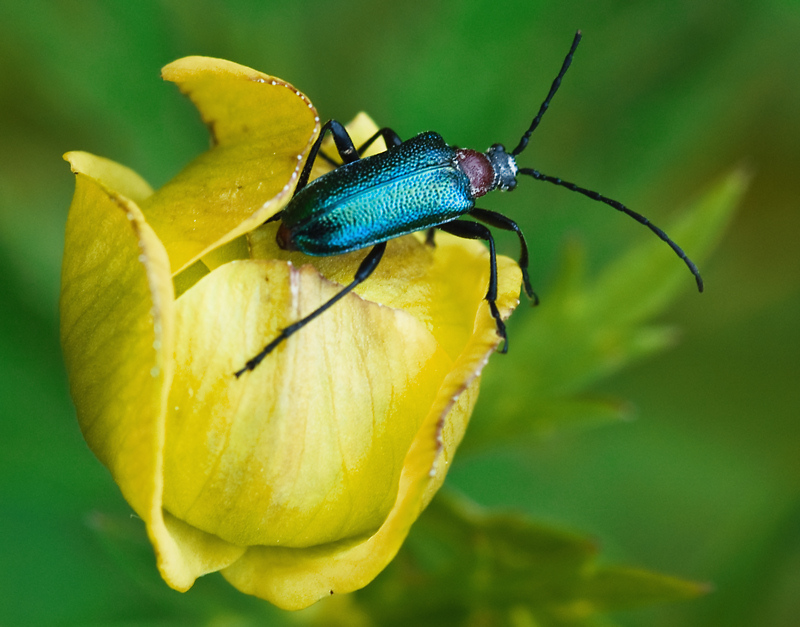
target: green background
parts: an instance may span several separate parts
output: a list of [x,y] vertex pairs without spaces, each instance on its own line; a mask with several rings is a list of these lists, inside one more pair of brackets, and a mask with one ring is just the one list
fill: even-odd
[[[739,212],[716,254],[702,266],[707,292],[698,296],[688,273],[682,296],[662,318],[682,331],[676,347],[600,382],[591,391],[629,399],[638,420],[543,437],[533,446],[487,449],[457,458],[447,483],[484,506],[518,509],[538,520],[593,535],[602,545],[603,557],[714,584],[716,592],[700,600],[615,615],[623,625],[797,625],[800,614],[800,205],[800,5],[795,1],[685,2],[634,1],[302,2],[0,2],[0,409],[0,625],[137,625],[238,624],[254,612],[267,624],[284,624],[286,615],[228,589],[214,574],[183,596],[168,589],[152,568],[136,569],[113,538],[122,537],[152,562],[137,526],[122,524],[130,512],[109,476],[84,445],[67,392],[57,335],[57,304],[63,231],[74,180],[60,154],[84,149],[129,165],[157,188],[209,143],[193,107],[158,76],[161,65],[189,53],[224,57],[286,79],[311,97],[323,118],[347,119],[362,109],[406,138],[423,130],[437,130],[452,144],[484,149],[497,141],[513,146],[539,106],[578,27],[585,35],[564,85],[520,162],[620,199],[660,224],[729,170],[745,163],[754,178]],[[609,208],[527,179],[511,194],[489,196],[481,204],[516,218],[532,245],[532,277],[539,295],[546,300],[569,240],[585,247],[590,274],[650,233]],[[507,357],[495,356],[487,372],[487,390],[525,404],[525,388],[503,389],[503,377],[525,369],[526,357],[512,348]],[[490,421],[498,398],[483,394],[474,421]],[[512,343],[516,329],[538,312],[522,307],[509,324]],[[515,255],[515,240],[502,237],[502,249]]]

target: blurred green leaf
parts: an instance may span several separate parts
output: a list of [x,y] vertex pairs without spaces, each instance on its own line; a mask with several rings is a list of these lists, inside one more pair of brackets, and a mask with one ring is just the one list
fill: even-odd
[[596,566],[597,548],[594,542],[582,536],[536,523],[520,515],[487,512],[461,497],[445,493],[438,495],[418,523],[404,548],[389,568],[370,586],[356,594],[354,603],[323,605],[311,622],[323,625],[350,625],[356,615],[362,624],[385,627],[412,625],[499,625],[585,626],[598,624],[599,614],[646,604],[692,598],[707,592],[706,586],[632,568]]
[[580,595],[596,612],[608,612],[629,609],[645,605],[691,599],[711,592],[712,588],[709,584],[692,582],[665,575],[627,567],[600,567],[593,575],[587,578]]
[[281,624],[288,614],[257,598],[243,595],[233,588],[218,574],[204,576],[188,593],[180,593],[164,585],[156,569],[154,555],[142,520],[134,515],[117,515],[92,510],[86,517],[84,522],[92,534],[93,539],[114,566],[114,577],[126,588],[136,593],[140,603],[137,607],[128,611],[124,624],[159,627],[190,625],[245,627]]
[[[629,415],[625,403],[577,397],[585,388],[636,360],[668,347],[675,341],[675,331],[669,327],[651,324],[650,320],[664,310],[683,289],[694,284],[687,269],[658,238],[652,238],[618,257],[593,280],[587,280],[580,248],[574,244],[568,248],[561,273],[555,287],[535,311],[516,314],[525,317],[511,337],[511,352],[524,358],[524,367],[506,371],[502,380],[495,379],[489,369],[483,383],[482,393],[494,399],[491,420],[475,421],[468,430],[462,450],[486,447],[500,441],[527,440],[564,427],[595,424],[622,419]],[[711,188],[688,208],[668,231],[699,263],[708,256],[722,236],[745,189],[749,178],[742,170],[735,170]],[[511,395],[502,391],[525,388],[527,395]]]
[[477,436],[467,436],[465,453],[501,442],[514,442],[524,445],[534,439],[549,437],[568,430],[576,430],[594,428],[634,418],[635,409],[629,402],[615,398],[590,395],[544,398],[533,406],[518,398],[510,399],[503,404],[507,407],[514,406],[513,415],[524,415],[524,420],[510,420],[498,419],[492,422],[490,432],[482,434],[483,440],[477,442]]

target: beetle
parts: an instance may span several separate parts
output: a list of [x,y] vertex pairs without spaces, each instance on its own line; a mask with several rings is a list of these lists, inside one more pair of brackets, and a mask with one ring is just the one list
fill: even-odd
[[[372,247],[359,266],[351,283],[308,315],[285,328],[268,344],[235,373],[237,377],[254,368],[281,343],[332,306],[370,276],[380,262],[388,240],[427,229],[427,242],[432,245],[434,228],[462,238],[485,240],[488,244],[490,255],[490,278],[486,297],[505,353],[508,347],[505,325],[497,307],[497,274],[495,244],[489,226],[517,233],[520,245],[519,263],[526,293],[535,304],[539,301],[532,289],[528,271],[528,249],[524,235],[516,223],[501,213],[475,207],[475,200],[493,190],[510,191],[516,187],[518,175],[522,174],[563,187],[609,205],[643,224],[669,245],[694,275],[699,291],[703,292],[703,282],[697,267],[668,235],[642,215],[629,209],[621,203],[556,177],[548,176],[534,169],[517,167],[516,157],[523,152],[560,85],[581,39],[581,32],[577,31],[560,70],[536,116],[516,147],[508,153],[502,144],[494,144],[485,153],[449,146],[437,132],[424,132],[404,142],[391,128],[382,128],[357,149],[343,126],[333,119],[326,122],[310,151],[293,196],[285,208],[266,222],[281,220],[275,239],[284,250],[296,250],[312,256],[329,256]],[[308,184],[311,170],[318,155],[337,165],[319,150],[327,132],[331,133],[342,164]],[[384,138],[387,151],[361,159],[361,154],[378,138]],[[466,214],[479,222],[459,219]]]

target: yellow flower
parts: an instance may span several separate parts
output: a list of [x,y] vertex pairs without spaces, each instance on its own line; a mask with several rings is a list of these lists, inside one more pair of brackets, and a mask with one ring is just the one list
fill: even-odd
[[[319,119],[309,100],[285,82],[224,60],[192,57],[167,65],[162,73],[192,99],[212,133],[214,145],[156,193],[131,169],[81,151],[66,154],[76,176],[76,189],[67,224],[61,295],[61,336],[72,394],[83,434],[92,450],[109,469],[131,507],[145,521],[163,579],[172,587],[186,591],[200,575],[218,570],[237,588],[288,609],[300,609],[329,594],[352,591],[369,583],[393,558],[413,523],[443,482],[449,462],[462,437],[477,396],[479,373],[499,341],[484,297],[488,280],[488,253],[482,244],[440,235],[433,250],[414,235],[391,241],[379,269],[360,288],[283,344],[256,369],[237,379],[233,374],[284,326],[313,310],[350,280],[365,251],[325,259],[281,251],[275,243],[276,223],[262,224],[289,201],[306,154],[319,131]],[[521,278],[517,265],[501,256],[498,307],[506,317],[517,303]],[[370,119],[361,115],[350,129],[357,144],[376,130]]]

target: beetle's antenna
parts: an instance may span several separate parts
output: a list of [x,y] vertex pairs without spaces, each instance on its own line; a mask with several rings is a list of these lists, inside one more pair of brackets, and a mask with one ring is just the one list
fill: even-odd
[[553,82],[546,98],[540,108],[530,127],[522,137],[518,145],[510,154],[513,156],[519,155],[526,147],[530,137],[539,124],[541,119],[548,108],[551,100],[560,86],[563,77],[571,64],[574,53],[582,37],[580,29],[576,33],[570,49],[555,80]]
[[619,202],[601,195],[597,192],[586,189],[556,177],[545,175],[534,169],[520,168],[518,173],[528,175],[538,180],[545,181],[581,194],[597,201],[602,202],[624,213],[640,223],[646,226],[661,239],[668,244],[694,275],[699,291],[703,292],[703,280],[696,265],[674,241],[661,229],[652,223],[644,216],[629,209]]

